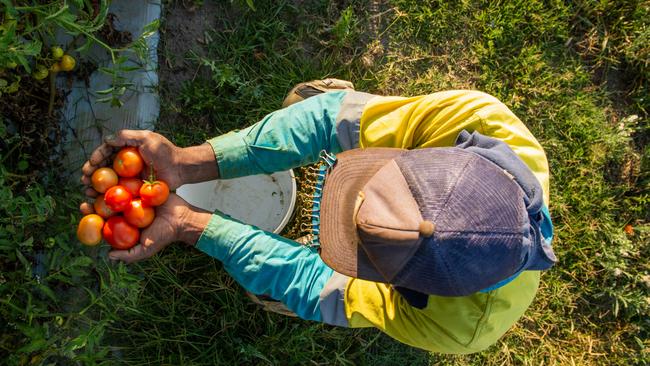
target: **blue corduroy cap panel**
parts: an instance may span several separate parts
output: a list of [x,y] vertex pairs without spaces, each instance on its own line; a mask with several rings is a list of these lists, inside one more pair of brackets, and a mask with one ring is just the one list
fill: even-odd
[[[475,133],[464,131],[458,137],[456,148],[437,149],[436,159],[397,159],[401,170],[410,186],[424,219],[432,221],[437,227],[433,237],[424,241],[416,253],[394,280],[395,285],[430,294],[445,296],[464,296],[487,288],[494,289],[507,283],[523,270],[541,270],[550,268],[556,261],[552,248],[542,235],[540,225],[546,219],[542,213],[543,203],[541,186],[530,170],[504,142]],[[428,175],[424,172],[438,172]]]
[[433,236],[424,240],[419,249],[395,279],[395,284],[427,293],[445,296],[461,296],[473,293],[509,277],[519,269],[529,249],[522,246],[523,228],[527,227],[528,217],[524,201],[524,193],[517,183],[494,164],[471,152],[456,148],[442,148],[435,151],[435,159],[429,158],[431,151],[423,150],[412,151],[396,160],[420,209],[423,219],[431,222],[436,226]]

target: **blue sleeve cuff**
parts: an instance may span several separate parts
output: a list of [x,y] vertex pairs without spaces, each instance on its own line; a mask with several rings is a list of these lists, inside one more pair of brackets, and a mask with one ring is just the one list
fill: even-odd
[[246,145],[245,137],[248,129],[241,131],[239,130],[233,131],[206,141],[212,146],[217,162],[219,170],[219,177],[223,179],[227,179],[249,175],[258,174],[253,167],[255,166],[250,163],[247,144]]
[[237,226],[243,225],[218,212],[215,212],[200,237],[195,246],[198,249],[212,257],[213,257],[222,261],[229,256],[228,255],[231,239],[229,237],[231,232],[237,232]]

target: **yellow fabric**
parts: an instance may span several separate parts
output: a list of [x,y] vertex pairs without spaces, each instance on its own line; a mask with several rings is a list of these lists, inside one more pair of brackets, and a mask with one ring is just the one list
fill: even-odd
[[[521,317],[532,301],[537,290],[540,274],[536,271],[525,271],[509,284],[488,293],[478,293],[463,297],[450,297],[430,296],[427,307],[421,310],[412,307],[388,285],[353,278],[347,283],[345,296],[346,314],[351,327],[377,327],[399,341],[413,346],[440,353],[468,353],[480,351],[494,343]],[[544,190],[544,199],[547,206],[549,198],[549,170],[545,154],[541,146],[521,121],[503,104],[494,97],[475,91],[446,91],[429,95],[408,98],[400,97],[375,97],[368,102],[362,114],[360,124],[360,147],[389,147],[412,148],[453,146],[457,136],[461,130],[475,131],[505,141],[527,165],[539,180]]]

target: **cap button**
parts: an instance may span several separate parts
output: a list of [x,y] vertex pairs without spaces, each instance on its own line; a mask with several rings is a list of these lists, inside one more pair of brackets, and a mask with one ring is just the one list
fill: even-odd
[[429,221],[421,221],[419,225],[419,232],[421,236],[426,237],[431,237],[433,234],[435,230],[435,224]]

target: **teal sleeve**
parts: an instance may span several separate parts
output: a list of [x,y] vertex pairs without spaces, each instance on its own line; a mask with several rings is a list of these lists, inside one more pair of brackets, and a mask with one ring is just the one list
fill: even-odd
[[342,101],[347,92],[339,91],[321,94],[269,114],[259,122],[243,130],[237,130],[208,140],[215,153],[221,178],[226,179],[264,173],[268,174],[310,164],[317,161],[321,150],[336,153],[342,151],[336,136],[336,119],[341,107]]
[[257,294],[266,294],[281,302],[303,319],[322,321],[319,295],[334,271],[325,264],[316,251],[290,240],[243,223],[217,212],[215,213],[196,244],[198,249],[222,262],[227,272],[248,291]]

